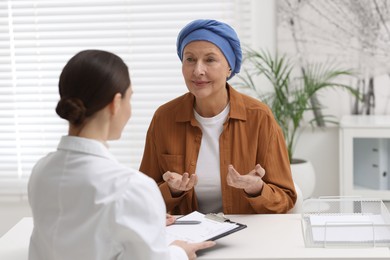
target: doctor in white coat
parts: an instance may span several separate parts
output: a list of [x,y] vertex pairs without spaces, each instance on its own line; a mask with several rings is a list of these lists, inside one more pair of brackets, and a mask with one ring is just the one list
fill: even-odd
[[136,170],[127,168],[118,163],[109,152],[106,141],[120,138],[123,129],[131,114],[130,98],[132,91],[128,69],[124,62],[117,56],[108,52],[96,50],[87,50],[79,53],[69,60],[61,74],[59,84],[60,100],[55,111],[59,116],[69,121],[69,134],[62,137],[57,149],[40,160],[33,169],[28,186],[28,196],[33,215],[34,227],[30,242],[29,253],[29,260],[42,260],[79,259],[88,260],[135,259],[139,260],[192,259],[196,258],[196,251],[213,246],[214,242],[190,244],[183,241],[176,241],[168,245],[165,238],[166,208],[158,187],[153,180]]

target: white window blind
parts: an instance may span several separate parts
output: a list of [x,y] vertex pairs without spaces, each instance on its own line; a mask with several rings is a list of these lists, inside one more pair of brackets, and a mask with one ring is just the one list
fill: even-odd
[[38,0],[34,1],[4,0],[0,2],[0,194],[25,194],[27,181],[32,168],[38,159],[55,149],[61,136],[67,134],[67,122],[56,116],[55,107],[59,99],[58,90],[58,78],[65,63],[76,53],[85,49],[101,49],[113,52],[122,57],[129,66],[134,93],[132,100],[133,115],[125,129],[121,139],[110,143],[111,150],[120,162],[131,167],[138,168],[142,155],[147,127],[156,108],[170,99],[187,92],[181,73],[181,65],[175,50],[176,37],[180,29],[191,20],[201,18],[210,18],[224,21],[235,27],[243,43],[250,41],[250,14],[250,1],[218,0],[214,1],[204,0],[189,1],[177,0],[162,1],[140,0],[136,1],[128,0]]

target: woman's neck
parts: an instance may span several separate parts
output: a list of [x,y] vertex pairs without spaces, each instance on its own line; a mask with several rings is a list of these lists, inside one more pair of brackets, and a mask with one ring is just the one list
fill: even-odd
[[222,94],[217,97],[211,97],[207,99],[196,99],[194,104],[194,108],[199,115],[203,117],[213,117],[217,115],[223,111],[229,102],[229,97],[228,92],[225,88],[225,90]]

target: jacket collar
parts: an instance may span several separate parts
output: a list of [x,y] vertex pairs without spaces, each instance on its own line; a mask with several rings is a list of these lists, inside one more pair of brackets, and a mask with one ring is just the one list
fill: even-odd
[[[225,84],[229,94],[230,110],[229,114],[229,118],[241,120],[246,121],[246,115],[245,104],[241,94],[233,88],[227,83]],[[190,93],[186,93],[183,97],[182,103],[176,108],[181,112],[176,114],[176,122],[182,122],[195,121],[193,109],[195,100],[195,97]]]

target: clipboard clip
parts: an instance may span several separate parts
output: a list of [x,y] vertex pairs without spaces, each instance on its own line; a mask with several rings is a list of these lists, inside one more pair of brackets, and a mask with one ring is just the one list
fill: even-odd
[[230,222],[230,219],[226,218],[224,214],[221,212],[219,213],[209,213],[205,215],[205,219],[206,218],[219,222]]

